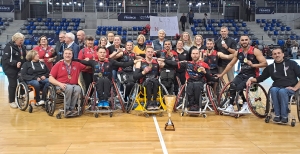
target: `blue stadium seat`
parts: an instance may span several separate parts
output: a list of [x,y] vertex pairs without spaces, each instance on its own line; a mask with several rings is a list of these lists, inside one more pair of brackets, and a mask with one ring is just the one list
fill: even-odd
[[281,28],[281,31],[285,31],[285,27],[283,25]]
[[97,30],[101,31],[102,30],[102,26],[98,26],[97,29]]
[[280,23],[276,23],[276,25],[277,27],[281,27],[282,24]]
[[113,31],[117,31],[117,27],[115,26],[113,26]]
[[194,27],[198,27],[199,26],[198,23],[194,23]]
[[28,30],[28,34],[32,35],[33,31],[34,30]]
[[215,19],[211,19],[210,22],[211,23],[215,23]]
[[195,27],[191,27],[191,30],[194,31],[195,31]]
[[127,35],[127,31],[123,30],[123,35]]
[[278,35],[278,31],[274,31],[274,35]]
[[197,23],[202,23],[202,20],[201,19],[197,19]]
[[96,35],[101,35],[101,31],[97,30],[96,33]]
[[229,20],[227,19],[225,19],[225,23],[229,23]]
[[268,31],[270,29],[268,27],[264,27],[264,31]]
[[63,30],[67,30],[67,26],[63,26],[62,29]]
[[242,27],[247,27],[247,24],[243,22],[242,25]]
[[49,26],[49,22],[45,22],[45,26]]
[[40,22],[42,21],[42,18],[37,18],[37,21]]
[[220,19],[220,23],[224,23],[226,21],[224,19]]
[[256,23],[261,23],[261,20],[260,19],[256,19]]
[[31,28],[31,26],[29,24],[27,27],[26,25],[26,30],[30,30]]
[[293,35],[291,35],[290,38],[291,40],[295,40],[297,38]]
[[66,22],[66,18],[62,18],[62,22]]
[[126,40],[126,35],[123,35],[122,38],[122,40]]
[[62,30],[62,27],[61,26],[57,26],[56,29],[57,30]]
[[138,31],[142,31],[143,29],[143,27],[138,27]]
[[220,23],[222,22],[218,23],[218,27],[222,27],[222,23]]
[[210,27],[206,27],[206,31],[211,31],[211,28]]
[[272,23],[276,23],[278,21],[276,19],[272,19]]
[[75,25],[75,26],[79,26],[80,22],[76,22]]
[[263,23],[266,23],[266,19],[261,19],[262,24]]
[[24,44],[25,45],[30,45],[31,43],[32,42],[28,39],[25,39]]
[[270,32],[271,31],[274,31],[274,27],[269,27]]
[[277,43],[279,46],[283,46],[285,44],[284,40],[278,40]]
[[271,27],[276,27],[276,23],[271,23]]
[[106,31],[101,31],[101,35],[106,35]]
[[60,31],[61,30],[56,30],[55,33],[57,35],[59,35]]
[[197,32],[195,31],[193,31],[193,36],[197,35]]
[[137,31],[137,27],[135,26],[132,27],[133,31]]
[[118,26],[118,31],[122,31],[122,26]]
[[94,41],[94,46],[98,46],[99,45],[99,41],[97,40]]
[[122,31],[117,31],[117,35],[122,35]]
[[291,27],[286,27],[286,31],[291,31]]
[[64,22],[64,26],[67,26],[68,28],[69,24],[67,21],[65,24]]
[[78,30],[78,26],[74,26],[73,29],[73,30],[77,31]]
[[51,22],[52,20],[52,18],[47,18],[47,22]]
[[49,26],[54,26],[54,22],[49,22]]
[[229,19],[230,24],[231,23],[234,23],[234,20],[233,19]]
[[112,26],[108,26],[107,29],[108,31],[112,31],[113,27],[112,29]]

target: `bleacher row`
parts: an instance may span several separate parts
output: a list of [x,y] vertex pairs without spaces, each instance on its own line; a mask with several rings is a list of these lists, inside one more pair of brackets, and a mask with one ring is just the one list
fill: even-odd
[[2,34],[2,31],[6,30],[6,26],[7,28],[10,24],[8,23],[13,22],[13,18],[8,18],[2,17],[4,18],[0,17],[0,34]]
[[75,18],[63,18],[57,19],[53,18],[28,18],[26,22],[25,22],[23,26],[21,26],[20,31],[22,33],[25,35],[28,34],[32,35],[45,34],[43,35],[51,34],[49,35],[54,34],[58,35],[61,30],[68,31],[66,32],[71,32],[75,34],[78,30],[82,30],[84,28],[79,24],[85,22],[85,19]]
[[299,43],[300,39],[300,36],[295,33],[297,32],[292,31],[291,27],[287,26],[287,24],[283,23],[284,22],[280,19],[256,19],[256,23],[261,25],[259,26],[264,29],[264,30],[267,34],[273,41],[277,42],[277,44],[281,46],[284,45],[286,39],[287,40],[289,38],[292,40],[297,40]]

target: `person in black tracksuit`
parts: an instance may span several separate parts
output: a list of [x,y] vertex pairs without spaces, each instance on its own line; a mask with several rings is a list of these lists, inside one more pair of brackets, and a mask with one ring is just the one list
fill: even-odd
[[[183,49],[183,41],[179,40],[177,42],[176,48],[177,46],[176,51],[178,55],[178,60],[181,61],[187,61],[189,53],[189,52]],[[176,70],[176,73],[175,78],[177,77],[179,80],[181,85],[185,84],[186,78],[185,76],[186,68],[182,67],[181,68]],[[178,93],[178,89],[180,88],[178,82],[176,80],[178,79],[175,79],[174,86],[174,92],[176,96]]]
[[288,107],[289,97],[294,94],[300,87],[300,83],[297,78],[300,78],[300,66],[295,61],[287,59],[284,59],[284,54],[282,50],[283,49],[277,48],[272,51],[272,58],[274,58],[274,63],[271,64],[266,67],[263,71],[261,75],[255,78],[251,78],[247,81],[247,85],[249,85],[253,82],[257,82],[258,83],[262,82],[268,78],[270,77],[274,81],[269,91],[270,94],[272,99],[272,103],[274,108],[275,116],[273,120],[275,122],[288,123]]
[[103,107],[101,103],[108,104],[108,99],[110,96],[110,91],[112,82],[112,73],[113,67],[122,67],[131,66],[135,63],[133,61],[123,62],[118,62],[112,59],[106,59],[106,48],[102,47],[101,46],[98,50],[97,54],[98,54],[99,61],[91,60],[85,61],[87,60],[80,60],[80,64],[81,63],[85,65],[92,66],[93,70],[93,79],[95,83],[96,81],[96,88],[98,96],[99,101],[98,106]]
[[24,39],[24,35],[20,33],[17,33],[12,36],[12,41],[8,42],[5,47],[3,52],[2,63],[3,71],[7,77],[8,78],[9,86],[8,85],[9,100],[10,106],[13,108],[17,108],[17,106],[15,103],[15,92],[17,85],[18,74],[20,70],[22,64],[25,62],[26,50],[25,46],[23,45]]

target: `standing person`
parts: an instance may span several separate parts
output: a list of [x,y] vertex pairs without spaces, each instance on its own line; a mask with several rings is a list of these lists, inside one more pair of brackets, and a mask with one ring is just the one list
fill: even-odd
[[293,59],[297,59],[298,45],[297,44],[293,44],[293,47],[291,48],[293,57]]
[[187,18],[184,13],[183,13],[181,17],[180,18],[181,25],[182,27],[182,31],[185,31],[185,23],[187,22]]
[[108,41],[106,37],[104,36],[103,35],[100,39],[100,41],[98,45],[98,49],[100,47],[106,48],[106,58],[109,58],[109,54],[110,56],[109,51],[106,47],[107,43],[107,41]]
[[55,52],[53,48],[52,47],[48,45],[48,41],[46,36],[41,36],[38,41],[38,46],[37,46],[31,50],[34,50],[38,52],[39,56],[41,62],[44,62],[48,69],[51,70],[53,66],[53,61],[54,63],[55,59],[53,56],[54,51]]
[[236,76],[230,84],[229,91],[229,95],[230,101],[228,107],[223,111],[230,113],[234,112],[234,109],[233,104],[235,100],[236,96],[236,94],[238,91],[244,103],[242,109],[238,112],[243,113],[249,112],[247,102],[242,89],[246,88],[246,84],[247,80],[251,77],[257,77],[259,73],[259,68],[265,67],[267,66],[267,62],[263,55],[261,51],[255,48],[249,44],[250,40],[249,37],[244,35],[240,37],[240,41],[241,47],[238,52],[235,52],[234,55],[233,59],[231,61],[226,67],[222,73],[217,76],[221,77],[234,67],[237,61],[241,61],[241,69],[240,73]]
[[184,47],[183,45],[184,50],[189,51],[190,49],[193,45],[193,44],[190,34],[187,32],[183,32],[182,35],[179,40],[183,41],[184,43]]
[[146,45],[145,43],[146,39],[144,35],[140,34],[137,38],[137,45],[133,47],[133,52],[137,55],[141,55],[139,56],[145,57],[145,53]]
[[207,27],[208,27],[208,20],[207,13],[204,13],[204,26]]
[[[192,50],[195,48],[196,48],[200,51],[203,52],[206,48],[206,46],[204,44],[203,37],[201,35],[197,35],[194,37],[193,46],[190,48],[189,53],[187,58],[189,58],[186,60],[190,61],[192,60],[191,55]],[[201,56],[200,59],[202,58]]]
[[166,33],[163,29],[160,29],[158,32],[158,39],[157,39],[152,42],[152,46],[154,49],[154,51],[159,51],[163,49],[164,48],[164,44]]
[[255,82],[259,83],[264,81],[265,80],[270,77],[274,81],[269,91],[270,91],[271,96],[275,114],[275,116],[273,120],[275,122],[287,123],[288,121],[288,104],[290,96],[294,94],[300,87],[300,83],[297,78],[300,78],[300,66],[295,61],[287,59],[284,59],[284,54],[282,50],[283,49],[277,48],[272,51],[272,56],[275,62],[271,64],[266,67],[263,71],[261,75],[255,78],[249,78],[246,84],[249,86],[251,83]]
[[[237,48],[237,44],[235,40],[234,39],[229,37],[228,34],[228,28],[226,27],[221,27],[221,28],[220,32],[221,36],[215,43],[215,49],[219,52],[221,52],[227,55],[235,53]],[[219,68],[218,69],[219,73],[222,73],[227,65],[229,64],[230,60],[226,59],[223,59],[221,56],[218,60],[218,64]],[[231,68],[231,69],[227,71],[227,73],[228,81],[230,82],[233,80],[234,76],[234,67]]]
[[272,59],[272,52],[269,47],[268,45],[265,45],[263,49],[263,55],[264,55],[266,59]]
[[15,93],[17,85],[18,73],[20,70],[21,66],[25,61],[26,53],[26,49],[24,45],[23,46],[24,38],[25,38],[23,34],[19,33],[15,33],[12,37],[11,41],[7,43],[3,51],[3,55],[2,59],[3,59],[2,63],[3,71],[7,77],[9,82],[8,89],[10,107],[13,108],[17,108],[17,106],[15,102]]
[[[88,59],[97,61],[98,60],[97,49],[99,47],[95,47],[94,44],[94,38],[91,36],[87,36],[85,39],[85,48],[84,48],[81,50],[80,50],[78,58],[80,60]],[[85,90],[88,90],[89,86],[93,81],[93,75],[92,68],[90,68],[82,71],[82,76],[84,80],[85,88]]]
[[85,32],[83,30],[79,30],[77,33],[77,37],[78,45],[80,50],[84,48],[85,46]]
[[108,32],[107,34],[107,38],[108,40],[106,46],[106,48],[111,47],[109,46],[113,45],[115,36],[113,32]]
[[247,21],[251,21],[251,10],[250,6],[246,9]]
[[194,22],[193,20],[194,16],[194,13],[191,9],[190,12],[188,14],[189,19],[189,23],[191,26]]
[[72,33],[66,33],[65,38],[65,42],[67,46],[67,48],[73,49],[72,50],[73,53],[72,58],[74,59],[78,59],[78,54],[80,50],[78,45],[74,42],[75,38],[75,35]]
[[[183,45],[183,41],[179,40],[178,40],[176,46],[176,51],[178,55],[178,60],[181,61],[187,61],[188,54],[189,52],[185,50],[184,51]],[[179,80],[181,85],[185,84],[186,79],[185,74],[185,72],[186,68],[182,67],[178,69],[177,68],[176,73],[175,78],[176,76]],[[178,93],[178,89],[180,88],[177,81],[175,79],[174,86],[174,92],[176,96]]]
[[291,51],[292,43],[290,39],[291,38],[288,38],[285,43],[284,47],[286,48],[287,54],[286,52],[286,57],[290,57],[291,55]]
[[56,56],[55,60],[55,64],[56,63],[62,59],[63,59],[63,52],[66,47],[65,41],[63,40],[65,40],[65,36],[66,32],[64,31],[60,31],[59,36],[59,41],[57,41],[55,45],[56,45],[55,48],[55,54],[54,52],[53,56]]
[[[123,45],[121,43],[121,37],[118,35],[117,34],[114,38],[113,46],[112,44],[109,48],[108,46],[109,53],[109,55],[110,53],[109,58],[114,59],[118,61],[119,61],[121,56],[122,56],[121,51],[122,53],[125,49]],[[112,71],[113,79],[117,80],[117,74],[118,66],[112,66]]]

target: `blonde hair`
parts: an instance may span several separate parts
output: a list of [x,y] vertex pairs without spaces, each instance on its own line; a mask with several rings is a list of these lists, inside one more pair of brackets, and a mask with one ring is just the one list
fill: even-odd
[[196,35],[194,38],[193,45],[197,46],[196,45],[196,38],[198,37],[202,39],[202,41],[201,45],[204,45],[204,41],[202,35]]
[[144,41],[145,43],[146,39],[145,36],[141,34],[139,36],[138,34],[137,41],[137,42],[142,38]]
[[99,41],[98,47],[99,46],[101,45],[101,40],[103,40],[104,39],[106,43],[105,46],[107,44],[108,40],[105,36],[102,36]]
[[28,51],[28,53],[26,55],[26,60],[28,61],[32,61],[34,58],[38,53],[38,52],[34,50],[32,50]]
[[[190,34],[187,32],[183,32],[182,35],[179,40],[183,41],[184,45],[190,46],[194,45],[193,44]],[[183,39],[183,35],[186,34],[188,35],[188,40],[186,43]]]
[[14,41],[14,42],[19,39],[25,39],[25,36],[22,34],[18,32],[16,33],[12,36],[12,41]]

